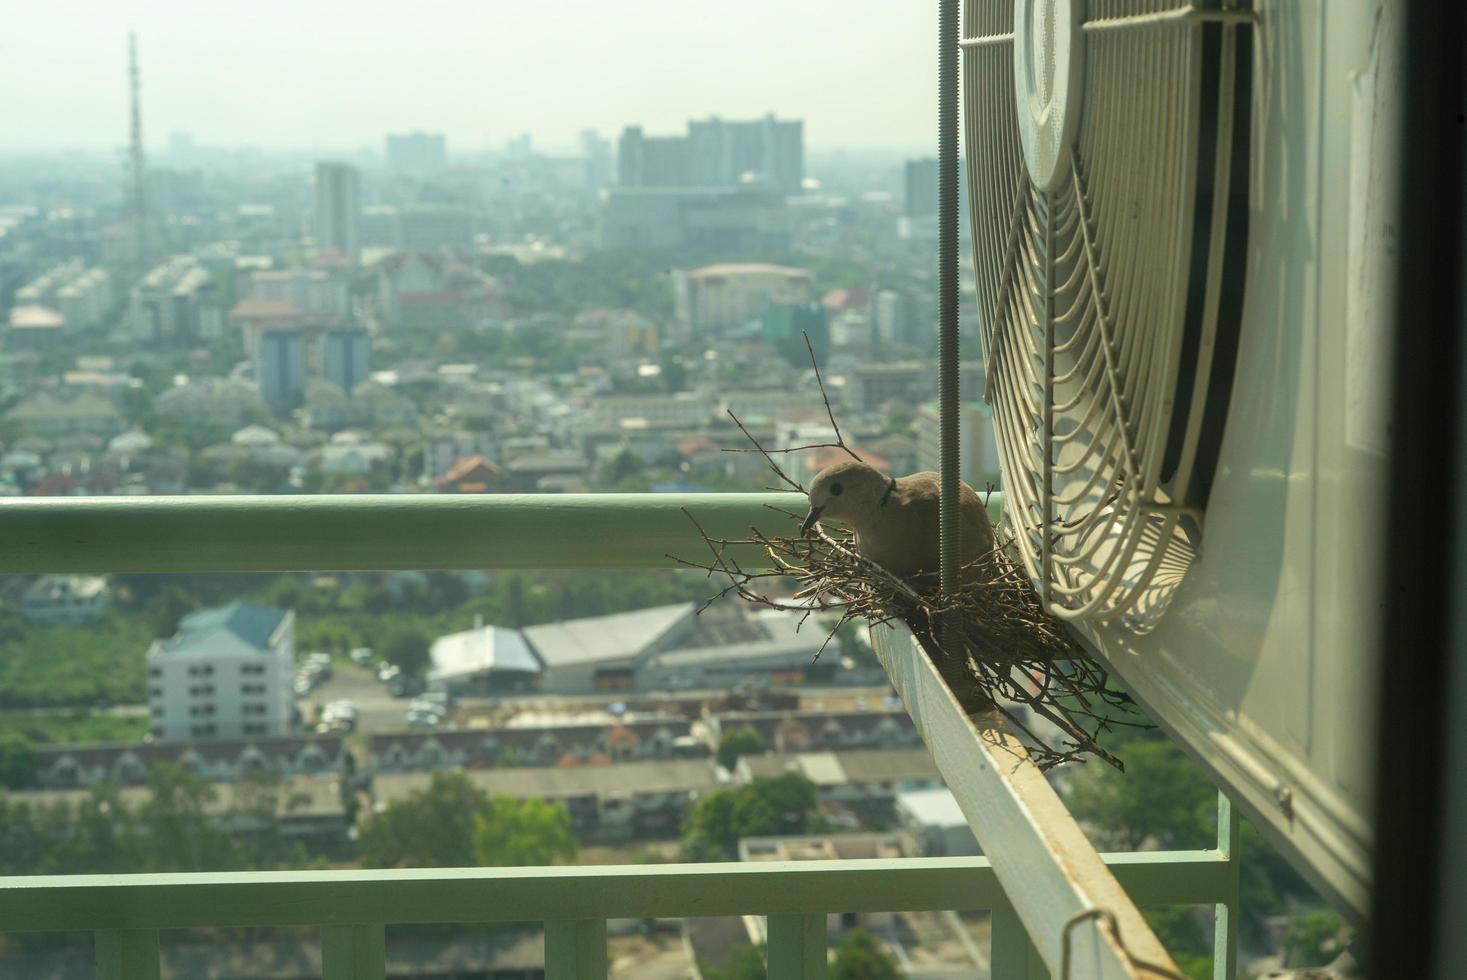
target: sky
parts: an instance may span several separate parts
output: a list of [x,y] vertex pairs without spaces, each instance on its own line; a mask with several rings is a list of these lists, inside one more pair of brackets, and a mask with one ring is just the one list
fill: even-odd
[[127,33],[137,31],[140,56],[145,145],[160,149],[173,131],[187,131],[203,145],[309,149],[380,149],[384,133],[420,129],[447,133],[450,152],[497,148],[524,131],[543,149],[570,148],[585,127],[613,137],[627,124],[642,124],[650,135],[681,133],[690,117],[749,118],[772,110],[782,117],[804,119],[807,149],[876,147],[918,150],[935,144],[936,4],[896,0],[640,0],[267,0],[0,0],[0,151],[114,148],[126,144],[128,131]]

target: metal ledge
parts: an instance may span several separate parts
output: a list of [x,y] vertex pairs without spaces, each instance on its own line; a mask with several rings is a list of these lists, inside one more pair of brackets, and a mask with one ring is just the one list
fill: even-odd
[[[1134,904],[1053,790],[997,716],[982,718],[979,726],[962,711],[943,679],[907,629],[891,625],[872,628],[873,647],[982,847],[988,855],[1008,900],[1051,975],[1061,976],[1065,931],[1070,931],[1071,977],[1120,978],[1155,976],[1136,966],[1136,959],[1177,969]],[[1100,909],[1114,915],[1124,947],[1094,918],[1074,922],[1076,915]]]

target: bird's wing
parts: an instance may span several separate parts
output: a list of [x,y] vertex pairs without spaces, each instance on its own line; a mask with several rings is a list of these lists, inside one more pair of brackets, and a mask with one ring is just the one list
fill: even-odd
[[[966,482],[960,482],[960,516],[964,561],[970,561],[992,550],[994,546],[992,528],[982,499]],[[926,471],[896,480],[903,506],[913,514],[912,521],[937,527],[940,507],[940,476],[937,472]]]

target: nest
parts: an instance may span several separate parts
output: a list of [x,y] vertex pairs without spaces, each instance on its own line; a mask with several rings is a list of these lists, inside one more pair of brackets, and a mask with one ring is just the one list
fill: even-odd
[[[710,551],[706,562],[672,557],[680,563],[728,581],[703,607],[732,594],[756,605],[801,613],[801,624],[817,613],[837,615],[815,657],[816,661],[844,624],[859,620],[867,624],[906,623],[965,711],[995,710],[1002,715],[1041,770],[1094,757],[1123,770],[1123,764],[1098,741],[1114,726],[1149,728],[1130,699],[1074,639],[1067,627],[1048,613],[999,527],[995,529],[996,549],[961,569],[959,594],[946,596],[935,582],[906,582],[858,553],[851,531],[828,532],[817,526],[809,536],[769,536],[754,528],[742,539],[714,538],[688,513]],[[731,412],[733,420],[783,485],[772,489],[805,492]],[[860,460],[841,435],[817,368],[816,376],[837,441],[776,451],[790,453],[819,448],[838,448]],[[745,568],[734,556],[752,546],[766,557],[757,570]],[[948,614],[959,624],[954,642],[943,642],[940,625]],[[803,515],[773,507],[797,528]]]

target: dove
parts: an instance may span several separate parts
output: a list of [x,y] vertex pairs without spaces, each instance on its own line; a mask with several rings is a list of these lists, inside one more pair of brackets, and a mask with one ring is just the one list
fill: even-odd
[[[809,511],[800,529],[803,536],[818,522],[828,520],[842,523],[854,530],[857,551],[901,579],[935,581],[939,568],[939,474],[923,472],[900,478],[889,477],[864,462],[853,460],[832,465],[817,473],[808,491]],[[994,549],[993,531],[982,499],[964,482],[960,486],[961,563],[966,566]]]

